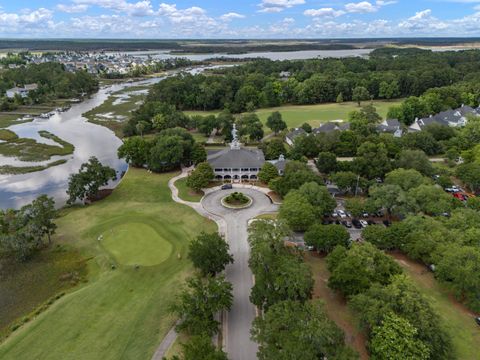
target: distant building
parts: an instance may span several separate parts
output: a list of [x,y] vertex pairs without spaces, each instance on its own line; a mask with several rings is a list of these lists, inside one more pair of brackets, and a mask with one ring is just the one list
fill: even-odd
[[6,94],[7,98],[13,99],[17,95],[23,98],[27,97],[30,91],[33,91],[38,89],[38,85],[36,84],[28,84],[23,87],[15,87],[6,91]]
[[343,131],[348,130],[350,129],[350,125],[349,123],[345,123],[341,121],[332,121],[323,124],[318,127],[319,128],[315,128],[311,131],[316,135],[317,135],[321,133],[329,133],[335,131]]
[[299,137],[300,136],[307,135],[307,132],[302,128],[295,128],[295,129],[287,134],[285,138],[285,141],[288,145],[293,146],[294,144],[295,139]]
[[443,126],[458,127],[462,127],[466,125],[468,121],[467,117],[470,115],[476,116],[480,116],[480,107],[475,109],[469,106],[462,105],[462,106],[456,109],[452,110],[452,109],[445,111],[439,113],[435,115],[431,115],[428,117],[419,119],[415,119],[414,123],[409,127],[409,132],[421,131],[425,127],[431,124],[435,123]]
[[401,137],[403,134],[403,132],[401,124],[398,120],[399,119],[387,119],[377,126],[377,130],[381,133],[389,133],[394,135],[394,137]]

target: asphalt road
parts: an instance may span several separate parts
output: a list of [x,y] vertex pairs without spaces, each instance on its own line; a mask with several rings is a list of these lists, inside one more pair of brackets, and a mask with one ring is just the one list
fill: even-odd
[[[253,285],[253,276],[248,264],[250,250],[248,242],[248,221],[261,214],[278,211],[278,206],[274,205],[266,195],[253,189],[234,189],[232,190],[219,190],[206,195],[202,201],[203,207],[209,212],[220,216],[225,220],[227,227],[226,237],[230,247],[230,251],[234,258],[234,263],[226,267],[226,279],[233,284],[233,305],[226,317],[224,324],[224,339],[225,349],[230,360],[253,360],[257,358],[256,354],[259,346],[250,339],[251,324],[256,315],[256,309],[249,299],[250,292]],[[241,210],[228,209],[222,206],[220,199],[234,191],[240,191],[254,199],[251,207]]]

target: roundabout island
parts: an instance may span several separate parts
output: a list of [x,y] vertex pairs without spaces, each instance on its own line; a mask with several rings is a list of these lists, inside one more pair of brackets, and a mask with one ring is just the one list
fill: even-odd
[[235,191],[226,196],[221,199],[221,204],[225,207],[231,209],[244,209],[249,207],[253,204],[253,200],[250,196],[243,194],[245,193]]

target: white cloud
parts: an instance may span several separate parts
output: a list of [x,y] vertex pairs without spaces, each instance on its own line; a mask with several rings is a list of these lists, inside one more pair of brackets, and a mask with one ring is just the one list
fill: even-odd
[[304,11],[304,15],[314,17],[323,17],[332,18],[341,16],[345,14],[345,11],[341,10],[336,10],[332,8],[321,8],[319,9],[309,9]]
[[150,0],[145,0],[132,3],[128,2],[125,0],[73,0],[75,4],[80,5],[89,5],[96,6],[112,10],[118,12],[123,12],[129,15],[134,16],[147,16],[154,15],[154,11]]
[[261,9],[260,8],[259,12],[263,12],[270,13],[280,12],[288,8],[290,8],[299,5],[305,4],[305,0],[262,0],[262,2],[258,5]]
[[89,9],[88,8],[89,6],[85,4],[74,4],[68,5],[62,4],[58,4],[56,7],[56,9],[62,12],[69,13],[79,13],[84,12]]
[[234,19],[241,19],[246,17],[244,15],[233,12],[229,12],[229,13],[224,14],[221,16],[220,17],[221,20],[226,21],[230,21]]
[[379,6],[374,5],[367,1],[361,1],[363,2],[355,3],[349,3],[345,5],[345,10],[349,13],[359,13],[361,14],[366,13],[370,13],[378,11],[379,7]]

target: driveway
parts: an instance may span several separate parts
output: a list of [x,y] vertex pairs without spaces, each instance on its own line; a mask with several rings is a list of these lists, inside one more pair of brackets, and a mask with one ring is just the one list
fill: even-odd
[[[210,213],[223,218],[226,224],[226,239],[230,246],[230,251],[234,258],[234,263],[226,267],[226,279],[233,284],[233,306],[226,316],[223,333],[225,349],[230,360],[255,360],[258,347],[250,338],[251,325],[256,316],[256,309],[249,299],[251,289],[253,285],[253,275],[248,265],[249,255],[248,233],[247,229],[249,220],[259,215],[278,211],[278,206],[271,203],[270,199],[263,193],[253,189],[233,189],[231,190],[216,190],[206,195],[202,200],[203,208]],[[241,210],[235,210],[224,208],[221,204],[220,199],[232,192],[239,190],[253,199],[253,203],[251,207]]]

